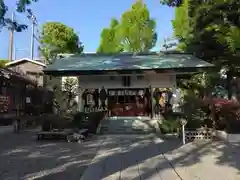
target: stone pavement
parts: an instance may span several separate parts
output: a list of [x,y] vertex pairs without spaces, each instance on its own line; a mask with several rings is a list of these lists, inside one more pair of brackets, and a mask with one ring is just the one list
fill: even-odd
[[170,152],[166,152],[165,156],[171,163],[174,167],[177,173],[181,176],[183,180],[240,180],[240,144],[235,144],[235,145],[223,142],[224,141],[207,141],[199,140],[185,145],[178,148]]
[[[179,180],[181,179],[171,166],[169,162],[165,157],[160,150],[161,144],[165,142],[155,137],[155,135],[111,135],[104,138],[105,140],[95,158],[92,163],[84,173],[81,180],[98,180],[102,179],[107,180],[142,180],[140,179],[147,180],[155,179],[164,180]],[[168,142],[168,150],[172,149],[171,143]],[[174,143],[174,145],[179,145],[179,143]]]
[[168,180],[240,180],[240,144],[231,145],[220,141],[198,141],[181,146],[179,140],[174,139],[164,140],[152,135],[102,135],[94,138],[81,144],[75,143],[40,141],[35,141],[35,132],[29,132],[0,134],[0,180],[32,180],[36,179],[47,180],[80,180],[98,180],[102,179],[107,180],[131,180],[154,180],[152,179]]
[[45,180],[79,180],[84,171],[95,156],[98,150],[102,140],[97,137],[93,137],[91,141],[87,141],[81,144],[77,143],[69,143],[62,141],[56,141],[58,142],[50,141],[36,141],[35,131],[28,131],[26,132],[14,133],[10,133],[0,134],[0,180]]
[[13,132],[13,126],[11,125],[9,126],[0,126],[0,135],[6,133]]
[[233,146],[220,141],[197,141],[181,146],[179,142],[175,139],[167,140],[163,140],[152,135],[148,136],[140,135],[113,135],[109,136],[101,136],[105,140],[91,164],[80,179],[83,180],[98,180],[102,179],[107,180],[152,180],[203,180],[240,180],[240,150],[238,145]]

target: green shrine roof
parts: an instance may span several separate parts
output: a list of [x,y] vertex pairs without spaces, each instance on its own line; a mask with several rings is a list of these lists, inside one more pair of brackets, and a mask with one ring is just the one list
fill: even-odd
[[194,56],[189,54],[179,53],[157,53],[141,53],[137,54],[131,53],[121,53],[112,55],[94,54],[90,54],[74,55],[69,57],[57,59],[47,66],[43,71],[48,74],[63,73],[80,73],[93,72],[98,73],[106,71],[135,71],[158,70],[179,70],[193,68],[197,68],[213,67],[213,65]]

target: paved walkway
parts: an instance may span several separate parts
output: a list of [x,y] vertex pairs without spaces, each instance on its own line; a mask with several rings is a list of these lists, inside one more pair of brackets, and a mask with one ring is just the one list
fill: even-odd
[[181,146],[180,142],[173,139],[169,140],[162,140],[153,135],[108,135],[98,136],[82,144],[61,142],[35,141],[35,132],[29,132],[0,134],[0,180],[32,180],[36,179],[47,180],[78,180],[81,178],[83,180],[142,180],[234,180],[240,180],[240,144],[232,145],[217,141],[198,141]]
[[36,141],[36,135],[34,131],[29,131],[25,132],[15,133],[10,133],[0,134],[0,180],[79,180],[84,171],[91,162],[91,161],[95,156],[103,140],[97,137],[93,137],[90,141],[87,141],[81,144],[77,143],[69,143],[62,141]]
[[[112,135],[110,136],[105,136],[105,140],[100,150],[97,155],[94,159],[92,163],[85,172],[81,179],[82,180],[98,180],[102,179],[107,180],[149,180],[153,179],[166,180],[179,180],[181,179],[171,166],[169,162],[162,153],[160,149],[161,143],[165,143],[163,141],[158,139],[153,135],[145,136],[147,135]],[[168,146],[169,150],[172,148],[171,143],[168,142]],[[174,143],[176,145],[180,143]]]
[[0,126],[0,135],[6,133],[13,132],[13,126],[11,125],[9,126]]
[[[0,135],[3,134],[9,133],[13,133],[13,126],[11,125],[7,126],[0,126]],[[26,128],[20,131],[21,132],[39,132],[41,129],[41,127],[33,127],[35,128],[29,127],[31,128]]]
[[101,148],[88,168],[84,173],[81,180],[143,180],[240,180],[240,146],[234,146],[218,141],[198,141],[181,146],[179,142],[175,140],[166,140],[164,141],[152,135],[151,136],[121,135],[113,135],[109,136],[101,136],[105,141],[101,144]]

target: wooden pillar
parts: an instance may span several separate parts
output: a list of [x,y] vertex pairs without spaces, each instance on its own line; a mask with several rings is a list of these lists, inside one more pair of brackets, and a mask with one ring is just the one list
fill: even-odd
[[80,86],[78,89],[78,110],[79,112],[83,112],[83,102],[82,95],[84,91]]
[[174,96],[173,95],[172,99],[170,103],[172,104],[172,109],[174,112],[178,111],[178,106],[179,104],[177,94],[177,86],[176,79],[176,75],[174,75],[171,79],[173,85],[172,88],[172,92]]
[[150,91],[151,97],[150,95],[151,101],[151,118],[155,117],[154,116],[154,106],[153,93],[153,89],[151,85],[150,87]]

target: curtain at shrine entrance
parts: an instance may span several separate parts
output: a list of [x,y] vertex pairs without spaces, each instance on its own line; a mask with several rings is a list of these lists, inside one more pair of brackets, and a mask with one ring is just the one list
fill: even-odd
[[141,89],[108,89],[108,106],[109,116],[150,116],[151,114],[151,98],[150,89],[148,88],[143,88]]

